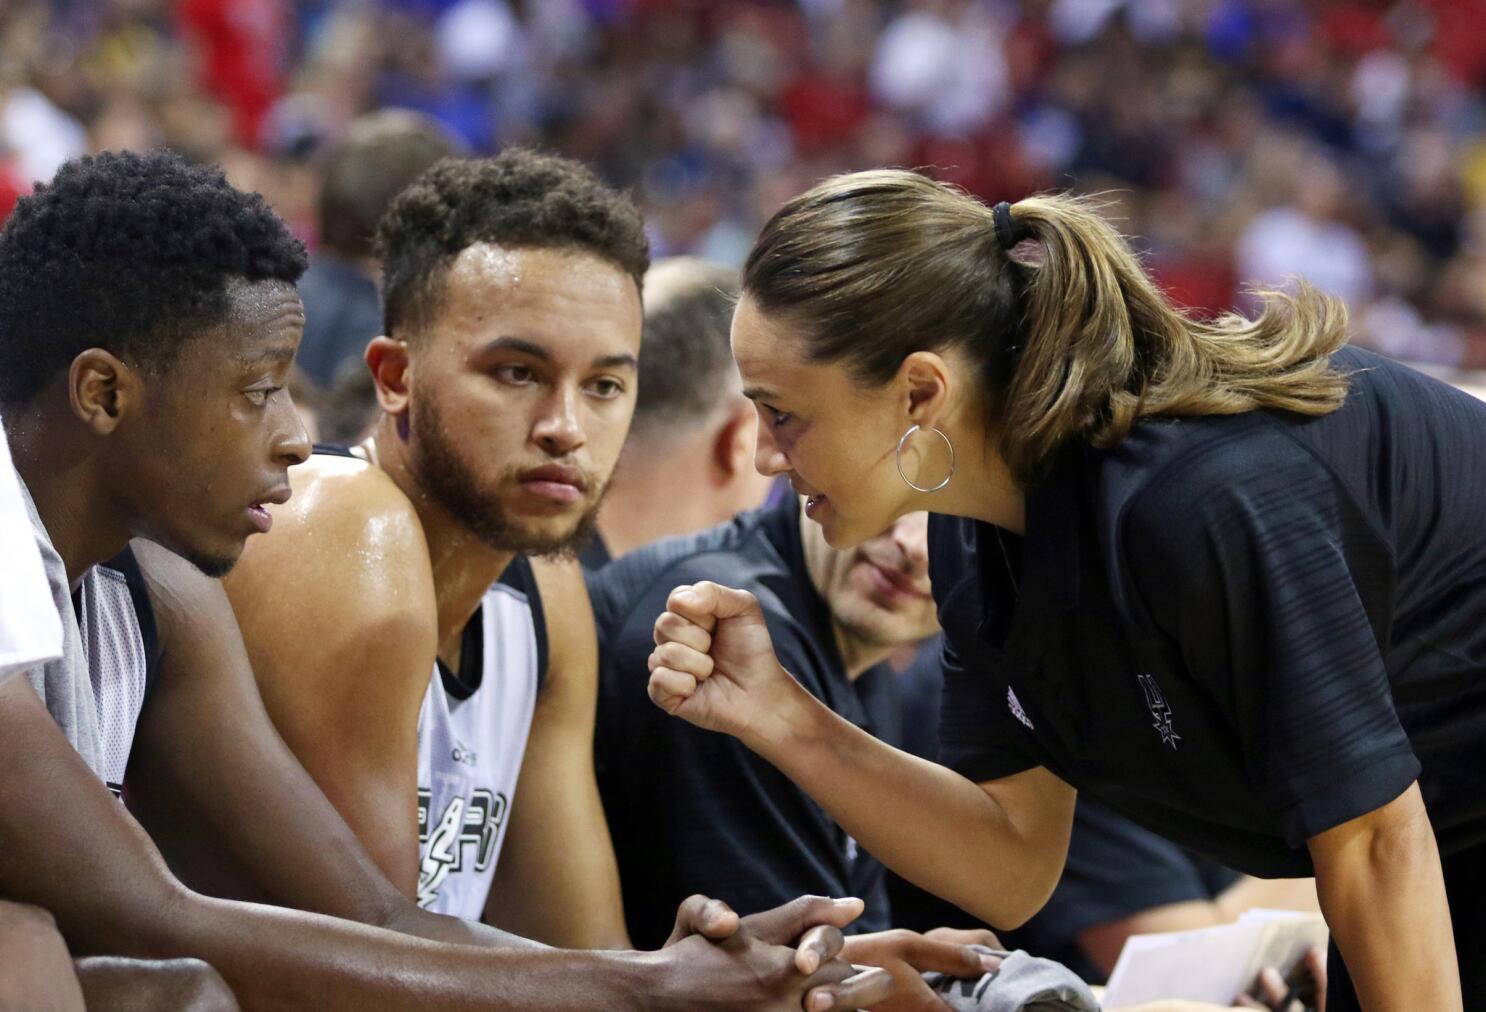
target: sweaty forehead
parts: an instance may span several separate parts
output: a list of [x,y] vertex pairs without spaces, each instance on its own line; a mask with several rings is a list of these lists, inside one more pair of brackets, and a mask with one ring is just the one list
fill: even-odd
[[297,338],[304,325],[304,308],[296,287],[291,283],[273,280],[256,282],[241,280],[232,283],[228,289],[230,308],[228,325],[244,344],[239,353],[248,356],[256,353],[258,344]]
[[286,347],[291,354],[303,334],[304,310],[296,286],[288,282],[275,280],[255,281],[238,279],[228,283],[226,290],[227,305],[225,315],[220,322],[203,330],[183,351],[185,355],[213,361],[237,362],[257,359],[267,355],[282,357]]
[[554,336],[577,337],[596,330],[609,337],[633,334],[636,343],[642,323],[639,290],[627,272],[591,253],[559,249],[511,248],[480,242],[460,252],[445,275],[435,328],[447,337],[452,330],[461,340],[482,340],[505,335],[529,337]]

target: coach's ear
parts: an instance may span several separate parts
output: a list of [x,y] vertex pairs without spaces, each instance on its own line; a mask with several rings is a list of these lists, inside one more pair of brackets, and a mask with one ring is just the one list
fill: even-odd
[[385,336],[379,336],[372,339],[366,349],[364,357],[373,377],[380,406],[389,415],[396,416],[406,412],[410,377],[410,359],[406,342]]
[[91,348],[82,352],[72,360],[67,376],[70,407],[75,415],[98,435],[110,435],[115,429],[124,415],[142,401],[142,380],[137,372],[113,354],[101,348]]

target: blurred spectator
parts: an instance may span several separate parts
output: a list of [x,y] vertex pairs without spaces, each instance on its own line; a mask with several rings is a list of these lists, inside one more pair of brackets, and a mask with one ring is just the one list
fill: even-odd
[[383,332],[379,292],[380,266],[373,246],[376,224],[393,198],[438,160],[463,153],[461,144],[431,118],[405,110],[386,110],[358,119],[327,154],[318,205],[319,246],[299,286],[306,313],[305,332],[297,362],[311,382],[324,389],[329,388],[343,364],[359,359],[368,341]]
[[1322,156],[1309,156],[1299,162],[1295,184],[1285,187],[1293,197],[1285,205],[1271,208],[1257,215],[1240,236],[1236,250],[1239,276],[1251,282],[1269,287],[1282,287],[1298,276],[1341,298],[1354,310],[1364,305],[1372,292],[1369,251],[1358,233],[1340,219],[1343,179],[1332,163]]
[[349,446],[364,440],[379,411],[375,384],[370,370],[361,361],[349,360],[337,372],[330,390],[319,397],[317,414],[318,436],[321,442],[339,446]]
[[1173,296],[1204,315],[1242,306],[1242,290],[1299,273],[1349,300],[1359,343],[1444,365],[1486,367],[1486,299],[1480,218],[1486,203],[1485,0],[620,0],[20,0],[0,6],[0,198],[48,175],[60,159],[81,149],[162,144],[227,165],[235,182],[254,183],[312,245],[316,217],[306,204],[323,151],[357,117],[389,105],[421,111],[479,152],[519,142],[586,159],[643,205],[657,255],[691,254],[736,265],[764,220],[787,198],[829,173],[885,164],[924,166],[988,199],[1011,199],[1045,187],[1112,192],[1112,207]]
[[909,112],[931,130],[940,133],[971,132],[987,123],[1009,99],[1008,72],[1001,47],[1000,28],[991,5],[955,0],[912,0],[905,11],[887,25],[880,40],[871,73],[873,91],[886,106]]
[[182,39],[194,48],[197,85],[228,107],[233,117],[233,129],[239,141],[250,146],[257,142],[263,118],[279,95],[288,54],[291,19],[288,0],[181,0],[176,9]]

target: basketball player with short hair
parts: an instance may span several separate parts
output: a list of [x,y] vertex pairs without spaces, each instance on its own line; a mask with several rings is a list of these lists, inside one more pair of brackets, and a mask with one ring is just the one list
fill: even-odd
[[[387,330],[366,349],[383,414],[369,439],[342,455],[320,452],[292,475],[296,499],[276,512],[274,533],[252,544],[227,583],[269,711],[281,733],[394,883],[428,909],[490,923],[552,944],[585,948],[627,946],[616,868],[591,766],[598,658],[592,614],[573,549],[587,536],[631,419],[641,332],[641,285],[649,250],[637,209],[576,162],[514,149],[492,159],[444,161],[395,199],[380,227]],[[292,635],[295,622],[309,621],[315,636]]]
[[[572,161],[513,150],[490,160],[442,163],[397,198],[381,226],[389,336],[372,343],[368,353],[384,414],[360,452],[375,468],[327,455],[296,471],[297,496],[270,537],[256,540],[229,582],[271,711],[285,735],[391,876],[429,907],[569,947],[628,945],[613,854],[592,769],[598,655],[592,612],[573,551],[590,530],[633,412],[648,250],[639,216],[631,204]],[[294,616],[311,616],[321,636],[286,639],[281,632]],[[407,817],[408,780],[417,773],[418,822]],[[976,958],[959,945],[945,945],[952,958]],[[529,564],[522,551],[558,557]],[[407,732],[417,715],[417,753]]]
[[[390,884],[278,737],[263,710],[234,620],[220,587],[199,570],[225,571],[251,534],[269,527],[268,503],[287,494],[287,469],[306,457],[310,447],[283,387],[303,321],[293,284],[305,264],[302,249],[258,196],[234,191],[219,173],[169,155],[103,155],[68,163],[51,183],[22,199],[0,236],[0,408],[64,639],[61,657],[0,681],[0,895],[41,906],[53,915],[72,951],[152,958],[195,956],[214,966],[246,1007],[397,1008],[796,1007],[812,986],[843,992],[832,1007],[855,1007],[882,997],[881,977],[855,984],[836,984],[852,971],[839,961],[835,927],[810,928],[796,953],[763,940],[792,937],[808,926],[844,923],[858,908],[853,902],[802,901],[717,943],[682,936],[705,926],[717,938],[739,926],[721,906],[694,899],[681,912],[675,944],[655,954],[562,953],[420,909]],[[248,893],[300,910],[212,898],[181,883],[154,845],[192,882],[202,880],[202,850],[229,867]],[[147,594],[130,594],[130,571],[103,566],[130,548]],[[154,622],[160,654],[150,677],[147,627]],[[124,806],[104,787],[118,769]]]

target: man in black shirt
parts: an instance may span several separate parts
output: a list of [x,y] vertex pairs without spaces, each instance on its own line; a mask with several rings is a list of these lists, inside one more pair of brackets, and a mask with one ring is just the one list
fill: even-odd
[[735,740],[671,720],[645,696],[652,628],[674,584],[723,571],[758,594],[779,650],[800,682],[837,712],[875,734],[896,717],[886,657],[893,648],[920,640],[934,629],[933,604],[927,583],[924,513],[901,519],[889,531],[847,554],[830,550],[792,496],[697,535],[667,539],[628,554],[588,578],[602,655],[596,744],[598,777],[621,874],[628,931],[637,945],[668,936],[664,904],[698,892],[703,885],[742,913],[772,906],[769,896],[821,891],[863,898],[866,911],[852,926],[844,957],[887,967],[898,981],[899,998],[881,1009],[914,1008],[932,997],[918,973],[933,970],[975,979],[1000,962],[968,946],[998,944],[989,931],[884,932],[890,926],[883,868],[795,785]]
[[601,647],[600,702],[596,734],[600,785],[619,862],[629,931],[637,945],[668,935],[676,900],[705,889],[744,913],[774,905],[769,897],[810,892],[860,896],[868,905],[855,930],[876,931],[891,927],[881,866],[787,778],[735,740],[670,719],[645,696],[653,626],[674,586],[723,575],[758,595],[783,664],[806,688],[837,712],[880,737],[897,715],[887,654],[931,634],[936,627],[927,579],[923,513],[912,515],[852,553],[838,553],[826,546],[814,524],[803,529],[799,502],[793,496],[696,535],[664,540],[626,555],[589,579]]

